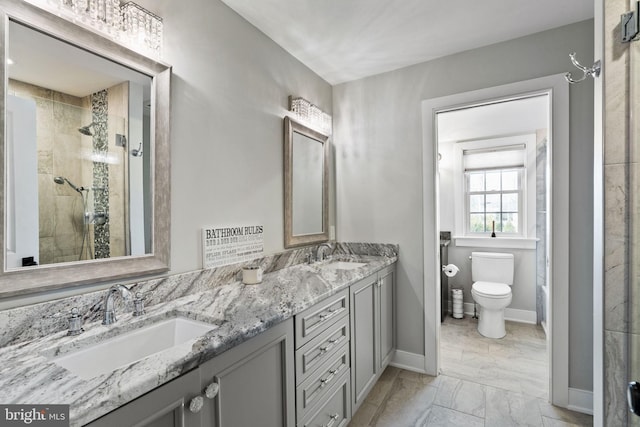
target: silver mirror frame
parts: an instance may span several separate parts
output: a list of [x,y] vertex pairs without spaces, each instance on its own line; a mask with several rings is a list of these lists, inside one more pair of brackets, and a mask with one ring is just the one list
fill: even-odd
[[[3,202],[0,207],[2,222],[0,234],[3,250],[0,260],[0,298],[67,288],[75,286],[119,280],[128,280],[160,274],[169,271],[170,253],[170,91],[171,67],[140,54],[95,33],[23,1],[0,0],[0,84],[2,99],[0,103],[0,188]],[[42,266],[6,271],[6,249],[5,138],[6,97],[8,81],[6,61],[8,49],[8,31],[10,19],[53,37],[152,77],[151,116],[151,134],[153,163],[151,180],[153,184],[152,253],[147,255],[129,256]]]
[[[329,144],[329,137],[310,128],[290,117],[285,117],[284,122],[284,247],[289,248],[326,242],[329,240],[329,182],[328,178]],[[322,233],[299,235],[293,235],[293,195],[292,191],[293,175],[293,136],[294,132],[323,143],[322,220]]]

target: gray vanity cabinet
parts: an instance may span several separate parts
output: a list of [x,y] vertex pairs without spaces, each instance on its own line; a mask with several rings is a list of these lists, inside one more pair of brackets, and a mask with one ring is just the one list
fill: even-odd
[[251,339],[228,350],[187,373],[123,406],[91,423],[92,427],[130,426],[151,427],[225,427],[254,426],[267,427],[346,426],[392,358],[395,348],[395,265],[391,265],[345,289]]
[[163,385],[127,404],[88,424],[91,427],[133,426],[140,427],[197,427],[201,425],[201,413],[189,411],[189,406],[192,400],[200,395],[200,380],[198,368],[187,373]]
[[352,409],[355,413],[393,356],[395,335],[394,331],[395,323],[394,319],[395,267],[391,266],[381,270],[378,274],[364,279],[350,287],[351,296],[350,301],[351,325],[351,347],[352,363],[351,367],[352,383]]
[[197,368],[155,389],[89,424],[93,427],[133,426],[140,427],[233,427],[241,426],[295,427],[295,396],[293,319],[282,323],[202,364]]
[[390,267],[381,271],[378,276],[380,282],[379,291],[380,333],[380,337],[379,358],[381,370],[383,370],[390,362],[393,357],[396,345],[395,340],[395,273],[395,267]]
[[256,337],[225,352],[200,366],[201,389],[203,393],[205,403],[202,412],[202,427],[213,427],[259,426],[264,427],[295,427],[294,337],[293,332],[293,320],[290,319],[273,327]]

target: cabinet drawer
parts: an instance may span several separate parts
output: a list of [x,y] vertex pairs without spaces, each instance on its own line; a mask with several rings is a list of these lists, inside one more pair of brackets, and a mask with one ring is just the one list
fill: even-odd
[[349,318],[346,312],[344,315],[314,338],[302,347],[296,351],[296,383],[299,384],[305,380],[312,372],[330,358],[340,347],[348,342],[350,338],[349,327]]
[[324,397],[331,388],[349,369],[350,358],[349,355],[349,346],[345,344],[336,352],[334,356],[318,369],[296,388],[296,400],[297,418],[299,422],[309,413],[309,409],[320,402],[325,400]]
[[327,398],[311,409],[308,416],[303,422],[298,424],[298,426],[307,427],[343,427],[347,426],[351,418],[350,395],[350,372],[347,370],[330,390],[327,394]]
[[321,332],[328,326],[333,323],[342,315],[348,312],[349,308],[348,288],[339,293],[313,306],[299,314],[295,318],[295,338],[296,348],[299,348],[312,339]]

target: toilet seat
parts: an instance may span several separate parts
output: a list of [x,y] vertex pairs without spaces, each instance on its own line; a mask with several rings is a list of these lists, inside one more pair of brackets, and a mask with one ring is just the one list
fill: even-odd
[[487,282],[477,281],[472,286],[472,290],[480,296],[487,298],[503,298],[509,296],[511,293],[511,288],[508,284],[493,282]]

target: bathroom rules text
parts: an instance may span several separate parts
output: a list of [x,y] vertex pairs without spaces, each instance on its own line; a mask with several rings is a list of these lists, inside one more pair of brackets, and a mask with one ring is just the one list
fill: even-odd
[[263,253],[264,249],[263,237],[264,229],[262,225],[243,225],[236,226],[205,228],[202,230],[203,256],[203,268],[212,268],[250,260],[260,257]]

